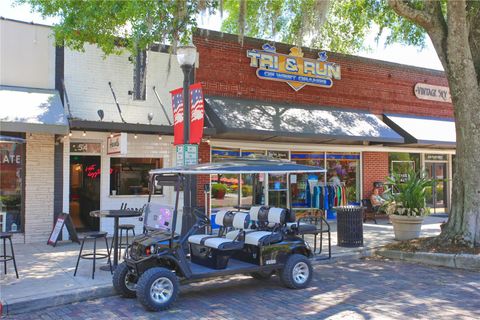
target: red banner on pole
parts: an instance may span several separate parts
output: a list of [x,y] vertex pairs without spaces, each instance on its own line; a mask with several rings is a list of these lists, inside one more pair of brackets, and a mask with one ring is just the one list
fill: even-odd
[[200,144],[201,140],[203,136],[204,118],[204,112],[205,114],[204,105],[204,100],[201,83],[197,83],[191,85],[189,89],[190,93],[190,137],[189,142],[192,144]]
[[172,99],[173,114],[174,126],[174,145],[183,144],[184,142],[184,114],[183,93],[183,89],[179,88],[171,91]]

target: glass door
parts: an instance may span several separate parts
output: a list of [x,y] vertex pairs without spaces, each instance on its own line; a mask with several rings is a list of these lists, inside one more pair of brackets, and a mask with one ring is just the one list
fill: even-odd
[[433,186],[427,189],[427,205],[432,209],[433,213],[443,213],[447,212],[448,204],[448,200],[447,167],[447,163],[431,162],[425,162],[425,169],[428,177],[434,181]]
[[90,216],[91,211],[100,209],[100,156],[70,156],[70,216],[77,231],[99,231],[99,219]]
[[268,205],[272,207],[278,207],[287,208],[287,195],[288,191],[287,178],[287,174],[268,174]]

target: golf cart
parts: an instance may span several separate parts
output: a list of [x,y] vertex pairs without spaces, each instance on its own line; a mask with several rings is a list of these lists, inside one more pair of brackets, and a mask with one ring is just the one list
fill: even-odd
[[[164,310],[170,307],[178,296],[180,283],[236,274],[248,274],[257,279],[267,279],[276,272],[285,286],[294,289],[306,288],[311,280],[313,271],[310,260],[315,252],[301,236],[305,233],[313,233],[319,229],[317,225],[296,221],[294,212],[288,209],[262,206],[253,206],[247,210],[220,209],[216,214],[215,223],[220,226],[218,233],[204,232],[210,229],[210,219],[200,210],[192,211],[197,221],[184,236],[175,232],[179,207],[179,197],[186,175],[212,174],[301,173],[317,173],[326,172],[322,168],[297,164],[280,160],[253,160],[240,159],[236,160],[185,167],[158,169],[150,171],[150,196],[145,210],[144,225],[146,231],[143,235],[137,236],[126,251],[124,262],[118,265],[113,277],[113,284],[116,291],[125,297],[136,297],[145,308],[152,311]],[[154,189],[161,186],[174,186],[176,193],[174,206],[166,206],[153,202],[151,196]]]

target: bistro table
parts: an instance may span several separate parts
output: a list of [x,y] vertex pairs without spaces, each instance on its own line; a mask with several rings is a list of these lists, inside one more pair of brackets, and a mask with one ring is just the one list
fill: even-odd
[[142,212],[138,210],[124,209],[119,210],[96,210],[90,212],[90,216],[99,218],[104,217],[114,218],[114,249],[113,268],[114,270],[118,264],[118,239],[119,231],[118,233],[119,220],[120,218],[135,217],[141,216]]

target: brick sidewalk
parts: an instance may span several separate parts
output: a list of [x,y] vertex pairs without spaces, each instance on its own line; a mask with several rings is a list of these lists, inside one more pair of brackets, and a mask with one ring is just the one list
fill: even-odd
[[315,266],[315,275],[311,286],[304,290],[292,290],[284,288],[276,277],[268,281],[258,281],[245,276],[239,276],[234,279],[197,283],[182,287],[182,292],[173,308],[168,311],[159,313],[146,312],[136,300],[113,297],[87,301],[7,318],[20,320],[37,319],[166,319],[257,319],[264,318],[287,319],[396,319],[414,318],[419,319],[480,319],[480,275],[477,273],[452,269],[431,267],[401,262],[367,259],[369,260],[347,260]]

